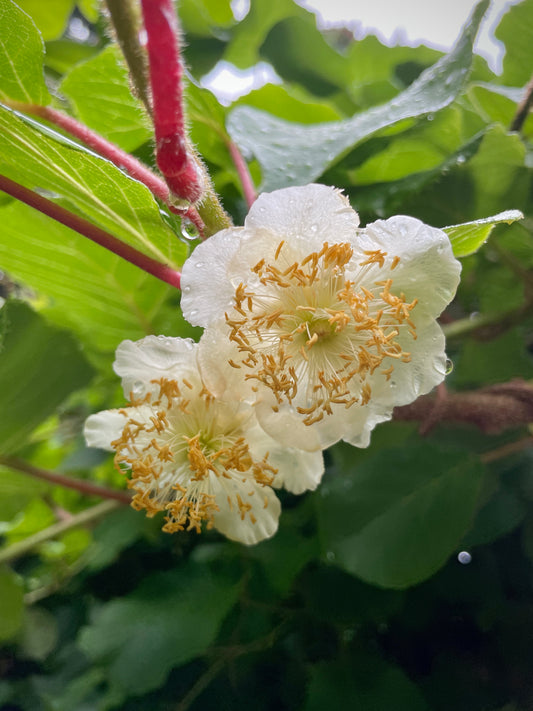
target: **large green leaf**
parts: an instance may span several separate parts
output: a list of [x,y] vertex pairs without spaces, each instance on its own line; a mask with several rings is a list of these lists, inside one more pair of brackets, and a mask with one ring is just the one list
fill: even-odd
[[0,99],[4,100],[9,99],[26,103],[47,104],[51,99],[44,81],[43,68],[44,45],[38,30],[32,20],[12,0],[0,0],[0,74],[2,80],[0,84]]
[[186,252],[185,246],[180,242],[164,221],[157,204],[150,192],[144,185],[128,177],[108,161],[101,158],[52,132],[42,133],[31,123],[20,118],[14,112],[4,109],[0,113],[0,171],[8,177],[30,189],[44,191],[63,199],[65,206],[139,250],[160,261],[176,266],[182,263]]
[[502,223],[510,224],[518,220],[522,220],[524,216],[519,210],[509,210],[499,214],[470,222],[446,227],[443,228],[448,235],[452,244],[453,252],[456,257],[464,257],[474,253],[485,243],[495,226]]
[[74,67],[64,79],[59,89],[69,98],[73,105],[78,118],[89,127],[127,151],[131,151],[151,138],[152,132],[149,121],[139,101],[132,95],[127,70],[123,63],[119,49],[111,45],[95,57]]
[[18,0],[18,4],[31,16],[45,40],[51,40],[56,39],[62,35],[74,6],[76,0],[46,0],[46,3],[41,0]]
[[353,472],[343,472],[323,485],[317,497],[322,549],[327,559],[369,583],[392,588],[406,588],[422,581],[438,570],[452,553],[468,528],[474,513],[483,469],[478,460],[458,451],[438,450],[423,443],[417,447],[383,450],[363,460]]
[[[43,309],[57,323],[72,329],[82,338],[88,347],[112,352],[124,338],[136,339],[158,331],[158,323],[165,301],[174,290],[124,260],[29,207],[16,202],[0,209],[2,229],[0,241],[0,268],[10,274],[13,279],[26,284],[48,298]],[[176,317],[177,323],[178,311],[175,307]]]
[[317,179],[330,166],[355,145],[378,131],[404,120],[435,112],[450,104],[463,88],[472,60],[472,48],[477,30],[488,5],[488,0],[483,0],[476,8],[452,52],[423,73],[411,86],[388,103],[359,114],[345,121],[311,125],[293,124],[249,107],[239,106],[231,112],[227,124],[230,134],[241,148],[257,157],[263,172],[262,189],[266,191],[296,184],[305,184]]
[[14,451],[25,443],[28,436],[38,424],[54,412],[58,405],[73,391],[87,385],[93,375],[93,371],[71,335],[52,326],[22,302],[7,302],[0,311],[2,322],[2,350],[0,356],[0,451],[4,453]]
[[125,597],[102,606],[91,624],[82,630],[79,640],[80,646],[97,664],[104,663],[111,684],[131,694],[140,694],[161,685],[172,667],[178,666],[204,653],[217,636],[220,624],[237,599],[240,587],[233,578],[220,573],[212,575],[207,567],[189,562],[172,571],[153,575],[144,581],[136,591]]
[[531,38],[533,34],[533,0],[524,0],[509,8],[495,32],[496,38],[505,44],[505,54],[503,60],[503,73],[500,80],[509,86],[522,86],[528,82],[533,72],[533,55],[531,51]]

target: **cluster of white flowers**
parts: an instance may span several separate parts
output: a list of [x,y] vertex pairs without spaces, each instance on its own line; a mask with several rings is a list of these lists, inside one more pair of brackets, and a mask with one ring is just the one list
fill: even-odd
[[296,494],[317,487],[324,471],[322,450],[340,440],[365,448],[375,424],[390,419],[394,406],[407,404],[439,384],[445,376],[444,337],[436,319],[455,294],[461,271],[446,234],[410,217],[398,216],[359,228],[359,218],[340,191],[317,184],[262,194],[252,207],[243,227],[223,230],[198,246],[182,268],[182,310],[189,322],[205,329],[199,344],[181,338],[149,337],[136,343],[126,341],[118,348],[115,366],[131,406],[92,415],[85,429],[88,445],[116,451],[116,463],[130,473],[129,484],[134,491],[133,505],[151,514],[166,511],[166,531],[214,527],[230,538],[250,545],[274,534],[281,508],[272,487],[284,487]]

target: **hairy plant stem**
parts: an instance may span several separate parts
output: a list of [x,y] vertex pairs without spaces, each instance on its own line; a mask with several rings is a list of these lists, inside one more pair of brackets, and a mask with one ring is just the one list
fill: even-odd
[[113,31],[129,68],[132,85],[135,93],[143,103],[149,115],[152,115],[152,108],[149,95],[147,60],[146,54],[139,40],[139,35],[141,27],[141,20],[138,3],[127,0],[103,0],[108,10]]
[[31,552],[38,546],[47,541],[55,538],[74,528],[92,523],[120,507],[122,504],[116,501],[107,500],[74,515],[67,521],[63,521],[55,524],[31,536],[0,551],[0,564],[6,563],[17,559]]
[[257,197],[255,188],[247,165],[241,153],[235,143],[230,140],[227,144],[230,155],[235,166],[243,189],[243,193],[248,206],[251,207]]
[[114,500],[126,505],[130,504],[131,500],[131,495],[128,491],[115,490],[96,484],[92,482],[74,478],[37,467],[16,457],[4,456],[0,456],[0,464],[7,467],[36,478],[47,481],[53,484],[78,491],[84,494],[94,496],[98,496],[105,499]]
[[[147,96],[143,100],[149,112],[153,117],[153,110],[149,87],[145,92],[144,87],[148,87],[148,65],[146,59],[146,51],[139,41],[139,29],[135,12],[132,8],[132,0],[106,0],[110,11],[110,19],[127,63],[131,78],[139,96]],[[211,180],[202,162],[185,135],[186,150],[189,158],[195,165],[195,171],[198,176],[203,189],[202,197],[195,206],[204,226],[203,237],[208,237],[220,230],[232,226],[232,221],[223,208],[215,191]],[[158,36],[153,43],[153,52],[160,55],[161,51],[159,45]],[[170,209],[174,212],[183,214],[183,206],[171,204]],[[121,22],[120,6],[129,7],[123,11],[130,20]],[[161,0],[149,0],[149,11],[153,13],[153,6],[158,5]],[[185,207],[185,214],[198,228],[199,224],[192,214],[188,214]],[[181,85],[172,89],[171,93],[174,97],[177,90],[181,96]],[[139,53],[143,58],[142,63],[136,59]],[[177,38],[173,36],[173,43],[177,48]],[[163,66],[162,73],[167,72]],[[132,48],[131,52],[124,48]]]
[[170,211],[188,219],[196,226],[202,238],[204,237],[205,225],[196,208],[192,206],[177,207],[173,204],[169,189],[165,181],[137,159],[114,144],[108,141],[73,118],[48,106],[21,103],[14,101],[6,101],[5,103],[15,110],[45,119],[74,137],[125,172],[133,178],[144,184],[152,193],[156,197],[166,204]]
[[181,62],[178,35],[178,23],[172,0],[141,0],[142,11],[147,40],[148,61],[156,145],[156,161],[170,189],[176,196],[192,203],[199,200],[203,193],[202,177],[197,168],[197,164],[189,154],[186,136],[183,103],[183,70]]
[[180,288],[180,273],[168,266],[159,262],[124,243],[112,235],[88,221],[68,211],[63,207],[24,187],[4,176],[0,176],[0,190],[21,201],[73,230],[117,255],[164,282],[176,288]]

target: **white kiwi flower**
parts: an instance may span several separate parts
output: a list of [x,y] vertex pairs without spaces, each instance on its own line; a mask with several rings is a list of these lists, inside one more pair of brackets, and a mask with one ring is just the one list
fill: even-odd
[[197,365],[198,345],[189,339],[149,336],[137,342],[125,341],[117,348],[114,370],[121,377],[125,396],[131,401],[126,408],[105,411],[92,415],[86,421],[85,436],[89,446],[115,451],[115,464],[128,475],[128,486],[135,491],[131,504],[151,516],[163,510],[166,516],[165,532],[215,528],[232,540],[252,544],[272,536],[277,529],[281,506],[272,486],[285,486],[296,493],[317,487],[323,472],[322,454],[300,451],[280,445],[258,425],[253,408],[240,396],[238,385],[233,383],[231,393],[221,393],[215,398],[205,385]]
[[442,381],[446,370],[445,341],[436,319],[453,297],[459,281],[460,263],[454,258],[447,234],[414,218],[398,216],[360,227],[358,215],[338,190],[320,184],[288,188],[261,195],[251,208],[243,226],[223,230],[198,246],[184,265],[182,276],[182,311],[190,323],[206,328],[199,347],[199,361],[207,387],[215,395],[225,391],[237,372],[243,384],[244,398],[254,404],[258,420],[266,432],[282,444],[311,451],[322,449],[341,439],[357,446],[367,446],[374,425],[391,418],[394,406],[407,404]]

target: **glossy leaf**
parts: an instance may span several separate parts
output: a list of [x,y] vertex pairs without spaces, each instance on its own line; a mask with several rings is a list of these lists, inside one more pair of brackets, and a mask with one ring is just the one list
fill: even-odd
[[485,243],[495,226],[502,223],[511,224],[516,221],[524,218],[523,214],[517,210],[508,210],[500,214],[474,221],[457,225],[442,228],[448,235],[452,244],[455,257],[464,257],[474,253]]
[[326,559],[370,583],[391,588],[409,587],[427,578],[445,563],[470,525],[475,509],[483,468],[476,459],[465,456],[464,452],[438,451],[428,445],[420,445],[416,448],[383,450],[372,457],[365,458],[353,472],[345,472],[323,485],[317,497],[320,523],[322,549]]
[[44,309],[48,316],[61,326],[70,328],[92,349],[114,352],[119,343],[126,338],[140,338],[157,330],[157,319],[161,316],[165,301],[175,290],[115,255],[29,207],[14,202],[0,210],[2,233],[0,240],[0,267],[20,282],[30,285],[46,298]]
[[2,79],[0,86],[0,100],[13,100],[28,103],[47,104],[51,98],[44,81],[43,68],[44,47],[42,38],[30,17],[24,12],[11,0],[0,0],[0,75]]
[[483,0],[476,8],[471,20],[466,26],[453,51],[423,73],[411,86],[388,103],[358,114],[344,121],[312,125],[292,124],[255,109],[242,106],[235,108],[229,116],[227,125],[231,136],[243,150],[255,155],[261,165],[263,176],[262,189],[266,191],[296,184],[305,184],[315,180],[348,150],[378,131],[407,119],[438,111],[451,103],[463,88],[472,60],[472,48],[477,30],[488,5],[487,0]]
[[163,220],[159,208],[151,194],[145,186],[128,177],[112,164],[105,160],[50,131],[45,134],[35,128],[35,122],[29,123],[8,110],[0,110],[0,171],[8,177],[33,190],[43,190],[66,201],[65,207],[71,209],[135,248],[160,261],[177,266],[183,261],[185,249]]

